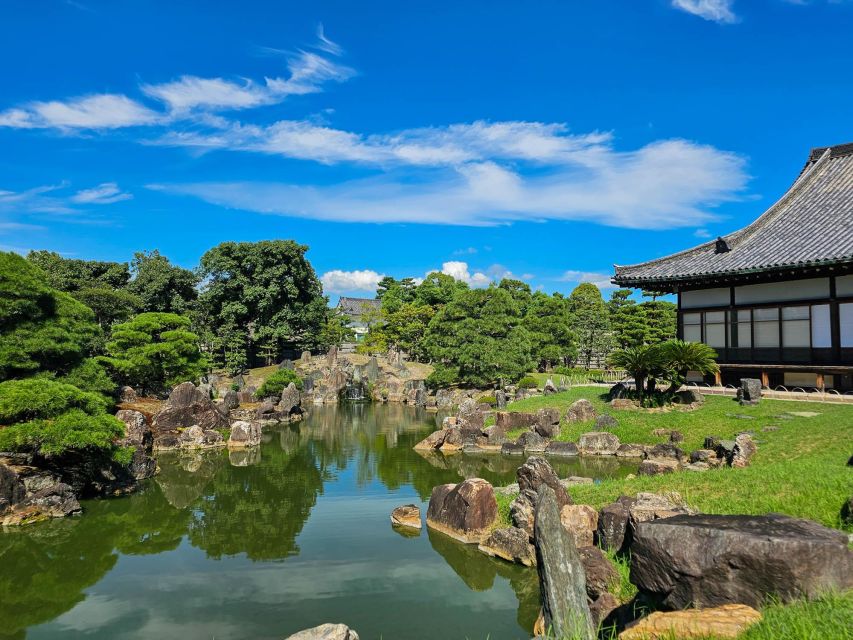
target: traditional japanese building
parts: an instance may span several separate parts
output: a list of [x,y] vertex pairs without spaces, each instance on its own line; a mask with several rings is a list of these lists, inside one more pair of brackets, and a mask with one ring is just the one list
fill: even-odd
[[352,351],[358,343],[362,341],[367,334],[371,322],[375,322],[381,307],[381,301],[376,299],[345,297],[340,297],[336,310],[349,318],[348,327],[352,329],[354,333],[355,343],[346,343],[342,346],[343,352]]
[[686,341],[704,342],[717,350],[722,373],[718,382],[736,384],[741,377],[760,377],[765,386],[833,388],[840,391],[853,390],[853,143],[813,149],[800,175],[784,195],[749,226],[711,242],[665,257],[632,266],[615,266],[614,284],[672,293],[678,296],[678,335]]

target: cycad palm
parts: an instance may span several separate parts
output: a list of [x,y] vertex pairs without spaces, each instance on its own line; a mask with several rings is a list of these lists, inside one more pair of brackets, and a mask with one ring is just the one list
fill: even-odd
[[703,375],[716,374],[720,369],[716,362],[717,352],[711,347],[702,343],[690,342],[674,339],[661,344],[660,348],[667,367],[674,373],[669,392],[674,392],[685,382],[688,371],[695,371]]
[[611,366],[624,369],[634,378],[637,390],[642,399],[644,392],[644,383],[648,377],[659,372],[664,362],[660,348],[652,345],[641,345],[618,350],[612,353],[610,359]]

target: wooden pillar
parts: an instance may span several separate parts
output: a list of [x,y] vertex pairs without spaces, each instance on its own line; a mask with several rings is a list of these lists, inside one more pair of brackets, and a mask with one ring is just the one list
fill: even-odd
[[818,372],[816,375],[816,386],[819,390],[824,391],[825,389],[825,382],[824,373]]
[[722,372],[718,371],[715,374],[715,386],[721,387],[722,385],[722,378],[721,373]]
[[761,383],[762,387],[767,388],[769,388],[769,375],[767,371],[766,370],[762,370],[760,380],[761,378]]

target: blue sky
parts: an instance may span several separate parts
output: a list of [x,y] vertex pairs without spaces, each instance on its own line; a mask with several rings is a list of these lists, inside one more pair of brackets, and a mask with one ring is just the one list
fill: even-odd
[[309,256],[330,294],[369,295],[379,275],[416,276],[442,269],[477,285],[510,273],[548,291],[569,291],[581,280],[607,282],[613,263],[630,264],[669,253],[744,226],[781,195],[800,170],[810,147],[853,141],[853,52],[853,2],[821,0],[624,0],[513,2],[201,2],[13,0],[0,7],[0,52],[4,89],[0,96],[0,247],[7,250],[51,249],[71,257],[126,260],[137,250],[157,248],[177,263],[192,268],[205,250],[221,241],[290,238],[311,246]]

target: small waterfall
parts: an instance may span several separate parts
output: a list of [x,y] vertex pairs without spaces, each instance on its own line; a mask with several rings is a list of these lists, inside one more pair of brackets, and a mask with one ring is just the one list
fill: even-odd
[[361,402],[369,400],[366,390],[362,382],[349,382],[343,391],[342,396],[344,400],[351,402]]

